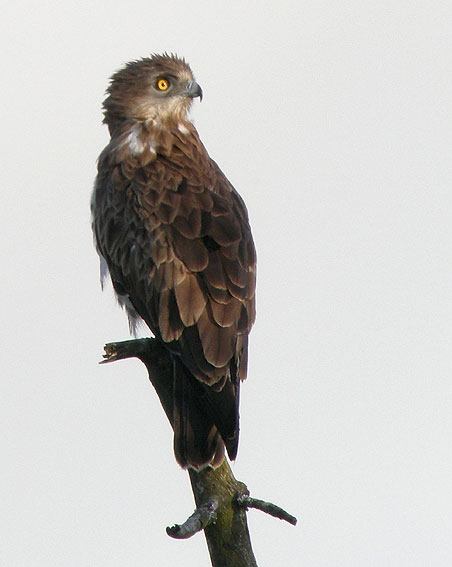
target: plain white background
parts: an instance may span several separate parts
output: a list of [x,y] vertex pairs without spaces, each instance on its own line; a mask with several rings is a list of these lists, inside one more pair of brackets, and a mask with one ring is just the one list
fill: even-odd
[[109,139],[101,120],[101,104],[109,76],[128,60],[167,50],[187,57],[206,96],[194,104],[193,116],[203,142],[247,202],[258,251],[258,319],[251,336],[249,377],[243,388],[241,445],[234,471],[256,497],[272,500],[300,518],[296,528],[255,511],[248,513],[253,543],[259,566],[449,566],[452,552],[451,224],[452,75],[451,6],[449,2],[280,1],[276,3],[183,1],[154,2],[16,1],[3,7],[1,29],[1,263],[2,267],[1,412],[1,564],[10,567],[62,565],[72,567],[209,566],[203,534],[183,543],[166,537],[164,526],[183,521],[194,508],[187,475],[174,463],[171,432],[142,366],[135,360],[98,367],[104,342],[129,338],[125,315],[116,307],[111,290],[101,294],[90,228],[89,201],[98,155]]

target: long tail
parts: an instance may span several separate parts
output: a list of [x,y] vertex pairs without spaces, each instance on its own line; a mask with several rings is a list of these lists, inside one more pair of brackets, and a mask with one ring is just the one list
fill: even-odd
[[217,392],[193,377],[182,363],[178,357],[174,357],[173,384],[173,413],[174,447],[175,455],[178,462],[183,468],[190,467],[199,469],[209,465],[214,466],[220,465],[223,460],[225,446],[231,459],[235,459],[238,447],[239,429],[239,417],[238,413],[239,397],[239,381],[234,382],[228,381],[221,391]]

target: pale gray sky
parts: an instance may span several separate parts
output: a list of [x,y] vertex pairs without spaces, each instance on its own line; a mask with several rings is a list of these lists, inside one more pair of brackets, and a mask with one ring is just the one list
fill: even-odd
[[195,102],[193,115],[203,142],[247,202],[258,251],[258,319],[251,336],[249,377],[243,388],[241,443],[234,471],[256,497],[272,500],[300,518],[296,529],[253,510],[248,514],[254,548],[260,566],[449,566],[452,549],[452,400],[451,355],[452,344],[451,207],[452,8],[449,2],[239,2],[50,2],[9,2],[2,11],[1,166],[3,244],[0,249],[3,274],[1,416],[1,564],[10,567],[62,565],[72,567],[210,566],[203,534],[183,543],[166,537],[164,526],[185,520],[194,507],[187,476],[173,460],[171,432],[142,366],[136,360],[98,367],[104,342],[128,338],[127,320],[108,293],[99,291],[97,258],[92,245],[88,206],[97,157],[108,140],[100,109],[109,76],[128,60],[167,50],[186,56],[206,94],[202,104]]

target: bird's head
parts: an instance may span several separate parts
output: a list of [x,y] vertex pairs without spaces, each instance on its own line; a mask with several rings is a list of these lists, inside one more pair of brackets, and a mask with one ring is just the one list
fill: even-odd
[[127,120],[145,121],[152,120],[163,122],[174,121],[178,123],[186,117],[194,97],[202,97],[202,89],[194,79],[192,72],[188,64],[182,59],[172,54],[156,55],[129,63],[111,77],[111,82],[107,92],[107,97],[103,103],[104,113],[104,121],[111,128]]

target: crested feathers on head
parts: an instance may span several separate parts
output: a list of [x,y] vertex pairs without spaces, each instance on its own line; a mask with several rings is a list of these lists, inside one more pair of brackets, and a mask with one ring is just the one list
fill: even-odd
[[202,90],[195,80],[190,67],[185,60],[174,54],[154,54],[150,57],[132,61],[128,63],[121,69],[112,75],[103,106],[104,110],[104,123],[108,124],[111,131],[117,125],[129,120],[145,122],[151,120],[157,120],[163,122],[170,120],[178,122],[186,118],[193,99],[198,96],[202,98]]

